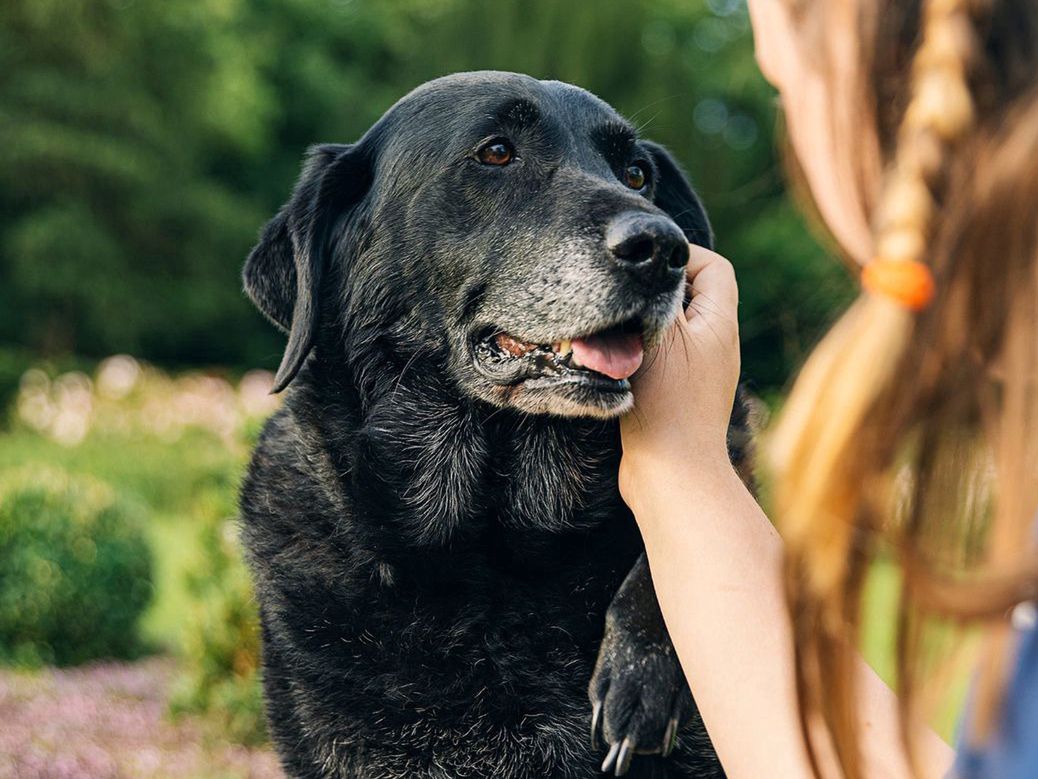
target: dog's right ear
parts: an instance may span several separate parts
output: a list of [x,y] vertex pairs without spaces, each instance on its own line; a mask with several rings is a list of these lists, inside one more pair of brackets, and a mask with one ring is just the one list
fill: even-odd
[[291,198],[265,227],[257,244],[250,253],[243,268],[244,290],[257,307],[274,323],[289,334],[288,343],[274,381],[273,392],[279,392],[289,384],[301,368],[313,345],[319,318],[318,306],[320,286],[327,266],[331,233],[335,224],[360,202],[370,185],[370,167],[358,145],[329,145],[312,146]]

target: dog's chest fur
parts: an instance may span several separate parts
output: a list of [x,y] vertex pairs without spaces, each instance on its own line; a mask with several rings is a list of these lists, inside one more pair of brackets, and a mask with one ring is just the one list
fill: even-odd
[[290,769],[300,776],[584,777],[597,775],[587,736],[589,716],[586,688],[593,667],[607,605],[640,551],[636,529],[616,490],[617,442],[615,424],[498,414],[458,402],[440,386],[398,385],[364,408],[350,390],[329,391],[330,378],[311,371],[266,428],[242,490],[243,535],[264,615],[265,670],[270,716]]

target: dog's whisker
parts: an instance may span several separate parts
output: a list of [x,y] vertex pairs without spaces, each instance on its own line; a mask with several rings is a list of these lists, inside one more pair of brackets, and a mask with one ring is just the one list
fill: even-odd
[[633,122],[645,111],[666,102],[680,98],[688,98],[688,92],[687,92],[674,93],[661,97],[643,106],[628,117],[631,122]]
[[392,392],[392,396],[395,397],[401,386],[408,371],[412,366],[423,354],[423,347],[418,347],[405,364],[400,373],[396,381]]

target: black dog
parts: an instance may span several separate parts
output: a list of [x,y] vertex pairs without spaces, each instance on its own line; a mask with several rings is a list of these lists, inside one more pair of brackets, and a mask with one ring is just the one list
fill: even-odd
[[356,144],[315,147],[291,199],[265,229],[244,270],[245,289],[261,310],[290,334],[275,386],[292,389],[262,435],[242,491],[243,537],[257,586],[264,637],[264,679],[271,730],[287,771],[296,777],[480,777],[503,779],[597,776],[605,756],[607,770],[641,776],[722,776],[663,626],[633,519],[617,494],[618,416],[633,404],[628,377],[681,306],[688,240],[708,245],[711,233],[701,204],[667,152],[642,140],[607,104],[575,86],[483,71],[431,81],[402,99]]

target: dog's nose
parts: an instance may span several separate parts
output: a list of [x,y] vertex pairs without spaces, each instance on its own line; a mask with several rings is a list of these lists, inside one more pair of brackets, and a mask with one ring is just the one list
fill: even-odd
[[671,219],[656,214],[635,212],[621,215],[610,224],[606,233],[606,244],[611,253],[621,265],[632,269],[653,270],[664,273],[682,268],[687,264],[689,257],[688,246],[685,236]]

